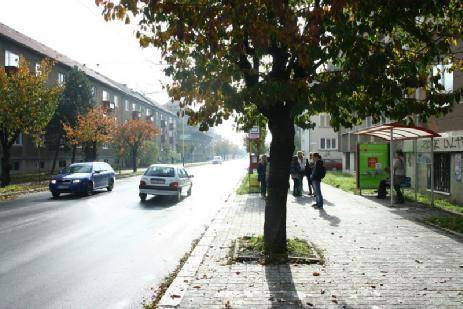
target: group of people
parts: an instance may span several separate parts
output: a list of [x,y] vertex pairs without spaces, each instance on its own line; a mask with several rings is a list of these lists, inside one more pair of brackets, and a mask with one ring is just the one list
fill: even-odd
[[[298,150],[297,155],[293,156],[290,166],[290,175],[294,183],[293,188],[293,196],[302,196],[303,190],[303,180],[305,176],[307,179],[309,191],[309,196],[315,196],[315,202],[312,206],[319,208],[323,208],[323,198],[321,190],[321,180],[325,177],[326,171],[321,157],[319,153],[310,153],[308,158],[304,158],[304,153]],[[260,183],[260,189],[262,197],[266,197],[267,186],[269,171],[269,159],[266,155],[262,155],[257,168],[258,176],[258,180]]]

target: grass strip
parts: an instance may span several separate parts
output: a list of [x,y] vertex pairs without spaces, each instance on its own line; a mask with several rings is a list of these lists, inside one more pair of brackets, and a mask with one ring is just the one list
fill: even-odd
[[434,217],[424,220],[424,221],[431,224],[450,230],[463,234],[463,218],[459,217]]
[[254,174],[246,174],[243,178],[240,185],[236,190],[236,193],[240,195],[254,193],[260,193],[260,189],[258,180],[257,179],[257,173],[252,173]]

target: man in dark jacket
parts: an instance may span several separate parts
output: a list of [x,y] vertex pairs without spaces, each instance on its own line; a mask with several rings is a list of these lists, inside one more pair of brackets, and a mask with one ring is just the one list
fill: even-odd
[[323,208],[323,197],[321,191],[321,181],[324,176],[324,172],[323,161],[322,162],[321,157],[318,153],[314,153],[313,156],[314,162],[314,166],[312,172],[311,178],[315,196],[316,201],[317,202],[311,206],[313,206],[317,208]]
[[261,159],[257,166],[258,180],[260,182],[260,186],[261,196],[264,197],[266,196],[266,186],[267,188],[266,179],[267,179],[266,175],[267,171],[267,159],[266,155],[262,155]]

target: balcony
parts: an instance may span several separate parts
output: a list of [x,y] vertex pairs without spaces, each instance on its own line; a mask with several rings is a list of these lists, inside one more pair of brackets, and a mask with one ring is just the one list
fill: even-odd
[[165,120],[161,120],[161,128],[165,128],[166,126],[166,121]]
[[141,112],[137,111],[133,111],[132,114],[132,120],[139,120],[141,117]]
[[152,116],[146,116],[146,120],[149,122],[154,123],[154,117]]

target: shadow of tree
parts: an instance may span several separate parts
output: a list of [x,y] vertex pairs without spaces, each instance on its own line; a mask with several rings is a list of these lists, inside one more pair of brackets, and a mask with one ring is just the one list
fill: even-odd
[[270,308],[276,308],[280,309],[285,308],[302,308],[303,306],[296,289],[294,284],[292,275],[291,270],[288,264],[282,264],[278,265],[266,265],[265,270],[266,279],[270,295],[270,300],[272,304]]

